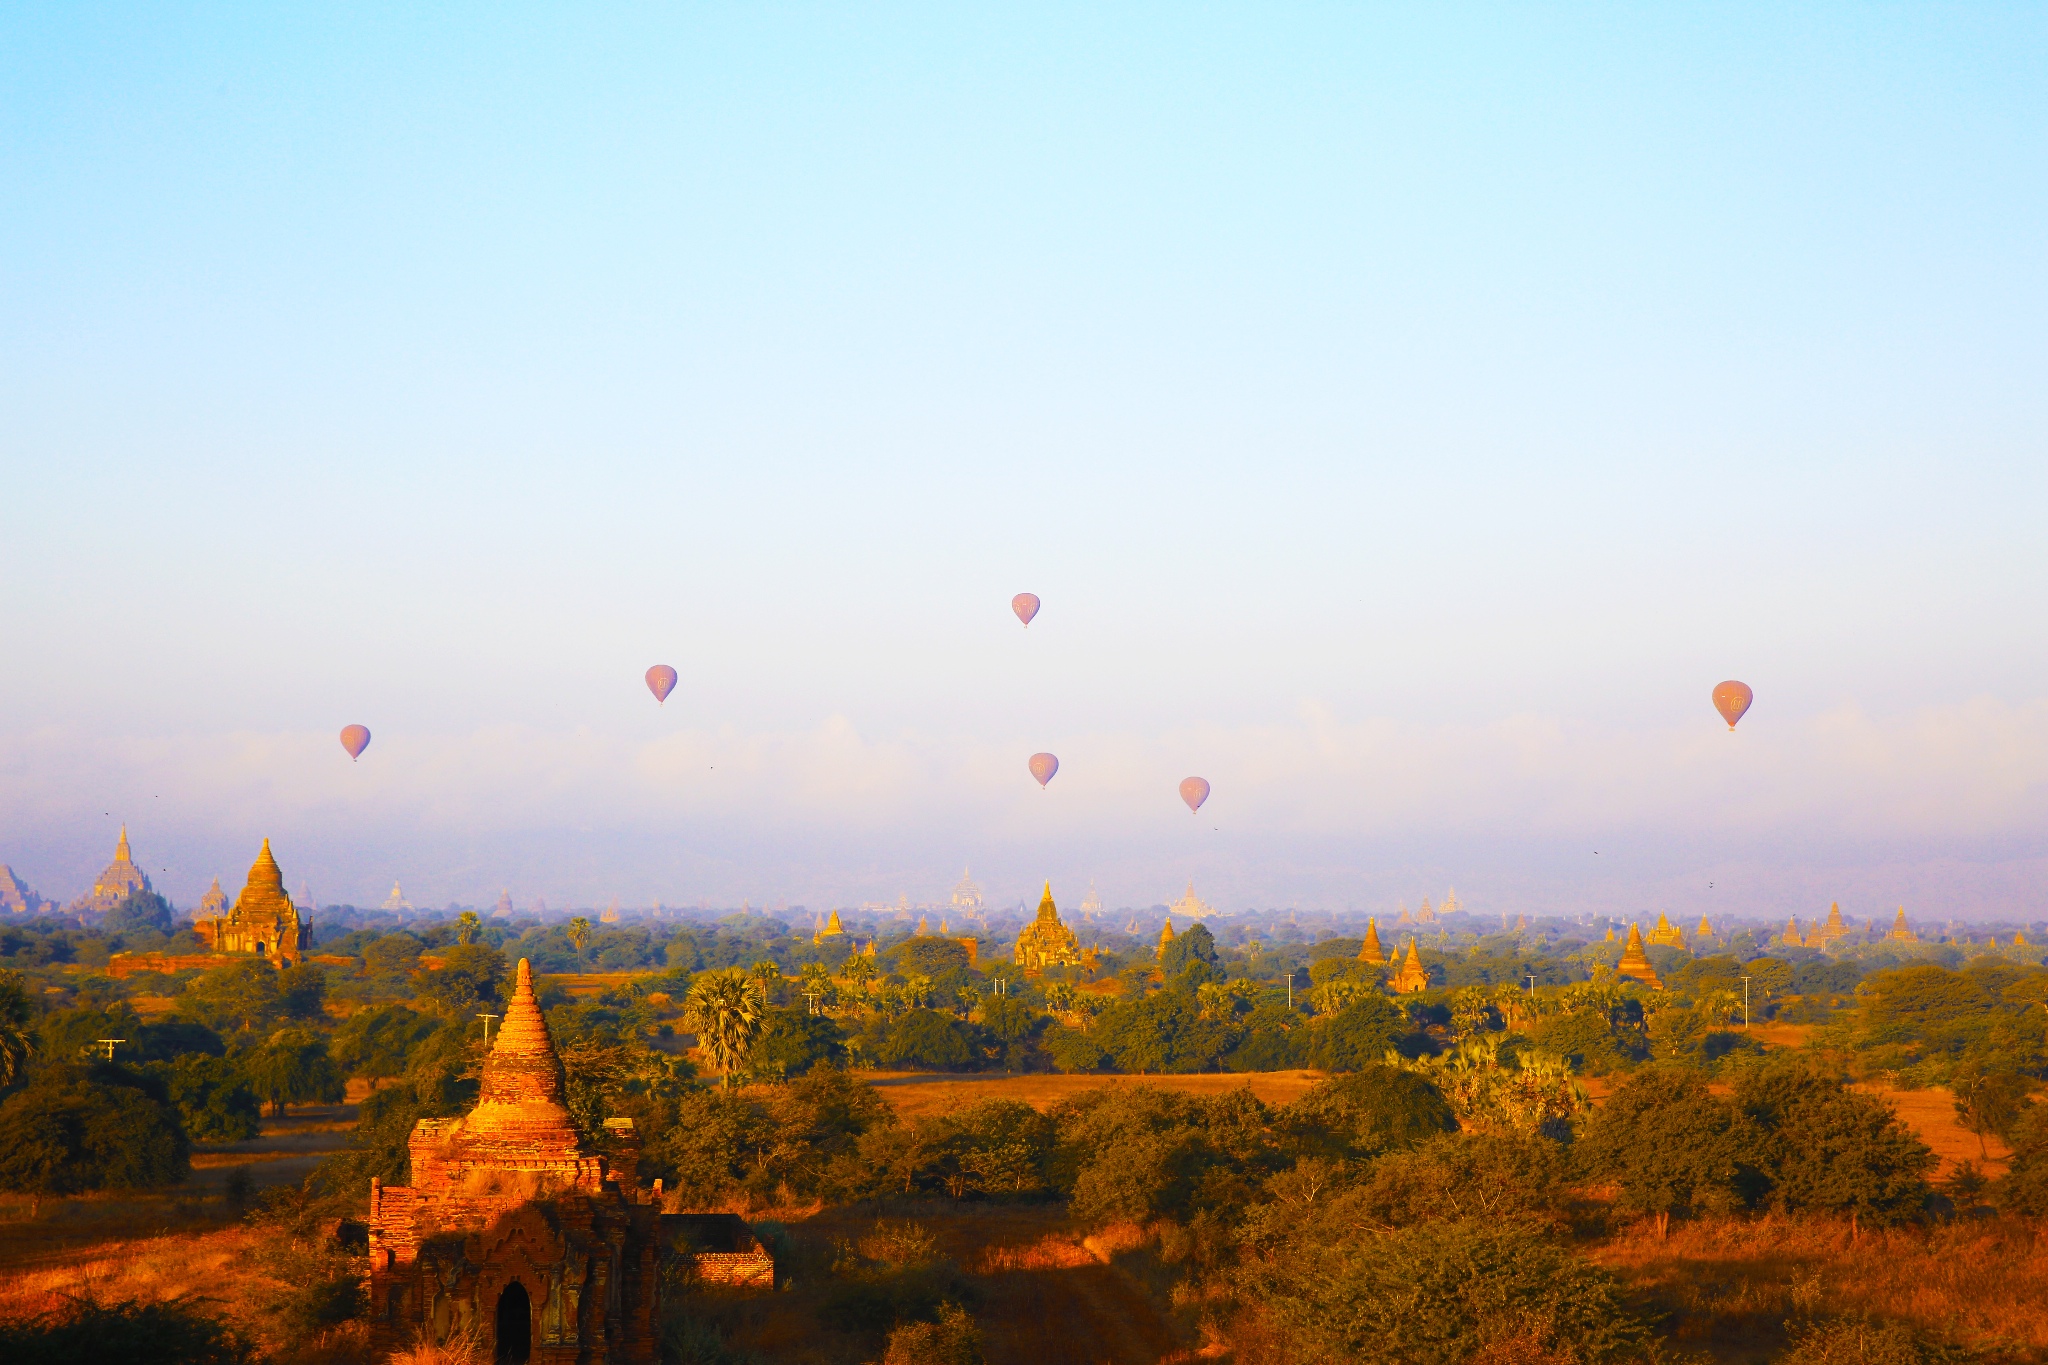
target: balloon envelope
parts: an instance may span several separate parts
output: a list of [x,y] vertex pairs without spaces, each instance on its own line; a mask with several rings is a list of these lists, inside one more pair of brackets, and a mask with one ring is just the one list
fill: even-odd
[[1030,759],[1028,765],[1030,771],[1042,787],[1046,786],[1058,770],[1059,762],[1056,756],[1047,752],[1042,752],[1033,755]]
[[663,703],[676,684],[678,676],[674,669],[666,665],[657,665],[650,668],[645,675],[646,684],[659,703]]
[[1718,684],[1713,691],[1713,703],[1732,731],[1754,701],[1752,689],[1740,681],[1729,680]]
[[1192,813],[1197,812],[1210,794],[1210,784],[1203,778],[1191,776],[1183,780],[1179,786],[1180,795]]
[[369,743],[371,738],[370,730],[359,724],[352,724],[343,728],[339,736],[341,744],[353,759],[358,759]]
[[1021,593],[1012,598],[1012,610],[1027,628],[1040,609],[1040,600],[1035,594]]

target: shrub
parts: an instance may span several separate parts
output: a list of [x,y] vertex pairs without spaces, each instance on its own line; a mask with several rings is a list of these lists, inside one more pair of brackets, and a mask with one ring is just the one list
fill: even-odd
[[957,1304],[943,1303],[940,1307],[937,1322],[904,1324],[891,1331],[881,1365],[982,1365],[981,1334],[966,1311]]
[[1745,1072],[1736,1088],[1736,1104],[1763,1136],[1756,1145],[1757,1164],[1769,1183],[1773,1202],[1786,1212],[1810,1209],[1849,1214],[1853,1224],[1859,1221],[1898,1222],[1920,1210],[1929,1191],[1924,1177],[1936,1158],[1880,1099],[1849,1090],[1840,1079],[1820,1074],[1795,1060]]
[[1624,1307],[1618,1283],[1609,1275],[1527,1228],[1482,1221],[1432,1224],[1319,1248],[1301,1248],[1256,1268],[1254,1278],[1272,1316],[1293,1339],[1294,1359],[1306,1362],[1365,1362],[1371,1365],[1463,1365],[1491,1347],[1511,1342],[1596,1364],[1637,1355],[1648,1336],[1644,1325]]
[[1281,1113],[1281,1125],[1297,1150],[1335,1157],[1364,1157],[1413,1146],[1458,1127],[1451,1105],[1435,1085],[1422,1076],[1381,1064],[1323,1082],[1288,1105]]
[[0,1324],[0,1357],[14,1365],[103,1365],[106,1361],[127,1365],[251,1365],[257,1358],[252,1346],[218,1318],[202,1310],[193,1299],[181,1298],[151,1303],[123,1302],[105,1305],[88,1300],[77,1301],[58,1311],[18,1323]]

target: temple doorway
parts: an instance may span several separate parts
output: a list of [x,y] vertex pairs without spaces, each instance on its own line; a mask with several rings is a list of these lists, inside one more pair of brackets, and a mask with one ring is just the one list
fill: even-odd
[[522,1365],[530,1358],[531,1311],[528,1293],[519,1282],[514,1281],[503,1290],[499,1298],[496,1313],[496,1344],[494,1358],[496,1365]]

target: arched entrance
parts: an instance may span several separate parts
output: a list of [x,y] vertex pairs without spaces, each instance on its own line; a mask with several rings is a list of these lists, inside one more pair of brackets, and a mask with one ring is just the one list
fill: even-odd
[[494,1360],[497,1365],[521,1365],[529,1359],[531,1342],[531,1308],[528,1293],[519,1282],[513,1281],[500,1293],[496,1311],[496,1328]]

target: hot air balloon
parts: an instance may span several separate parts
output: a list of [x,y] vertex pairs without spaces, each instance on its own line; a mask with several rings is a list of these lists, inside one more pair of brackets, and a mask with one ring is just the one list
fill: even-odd
[[659,703],[663,703],[676,684],[678,677],[676,670],[666,665],[655,665],[649,669],[645,675],[646,684]]
[[1192,776],[1183,780],[1179,786],[1180,796],[1190,809],[1191,814],[1198,811],[1210,794],[1210,785],[1204,778]]
[[1727,722],[1731,732],[1753,702],[1753,690],[1741,681],[1728,680],[1718,684],[1713,690],[1712,697],[1715,707]]
[[359,724],[351,724],[342,729],[339,736],[341,744],[353,760],[358,759],[368,746],[372,735],[366,727]]
[[1033,593],[1021,593],[1013,597],[1011,605],[1014,613],[1027,628],[1040,609],[1040,599]]
[[1030,771],[1043,788],[1047,785],[1058,770],[1059,762],[1056,756],[1047,752],[1042,752],[1033,755],[1030,759],[1028,765]]

